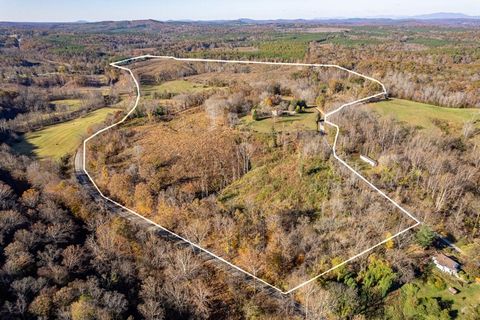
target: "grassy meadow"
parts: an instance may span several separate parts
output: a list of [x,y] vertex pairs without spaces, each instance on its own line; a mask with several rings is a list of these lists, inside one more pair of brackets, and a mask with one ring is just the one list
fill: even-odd
[[24,136],[22,141],[12,146],[19,152],[25,154],[32,154],[39,159],[45,159],[50,157],[55,159],[59,159],[66,154],[74,152],[86,134],[89,127],[96,124],[102,123],[108,115],[121,109],[111,108],[103,108],[92,112],[83,117],[58,124],[49,126],[41,130],[29,133]]
[[[480,284],[476,283],[469,283],[471,284],[464,283],[451,276],[444,274],[438,270],[434,269],[431,276],[425,281],[417,280],[415,282],[420,288],[418,295],[420,297],[438,298],[451,304],[452,310],[456,311],[459,319],[462,319],[465,315],[464,313],[466,309],[475,307],[480,302]],[[447,290],[450,287],[456,288],[459,292],[454,295]],[[438,283],[442,284],[439,287]]]
[[477,128],[480,120],[480,110],[472,108],[449,108],[436,106],[407,100],[395,99],[366,105],[368,109],[373,110],[384,116],[391,117],[399,121],[408,123],[410,125],[429,130],[440,130],[450,132],[460,132],[464,124],[469,121],[477,120]]
[[313,130],[313,131],[317,129],[316,118],[316,111],[306,111],[308,112],[295,114],[296,115],[277,117],[276,119],[272,118],[267,118],[256,121],[252,119],[251,115],[248,115],[242,118],[241,124],[254,131],[261,133],[271,133],[274,127],[276,132],[285,132],[299,130]]

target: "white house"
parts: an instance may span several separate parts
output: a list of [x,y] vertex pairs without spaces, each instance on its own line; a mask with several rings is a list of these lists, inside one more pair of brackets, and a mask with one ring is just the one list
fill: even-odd
[[460,264],[458,263],[452,259],[445,255],[440,253],[432,258],[433,261],[436,267],[440,269],[442,271],[451,275],[458,276],[458,272],[460,269]]

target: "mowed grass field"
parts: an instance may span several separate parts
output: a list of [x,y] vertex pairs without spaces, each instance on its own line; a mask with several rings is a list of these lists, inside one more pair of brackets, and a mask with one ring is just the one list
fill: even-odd
[[[418,295],[420,297],[440,298],[445,301],[448,301],[452,303],[452,309],[458,312],[458,319],[463,319],[465,316],[465,308],[473,308],[479,304],[480,298],[480,284],[474,283],[467,284],[460,281],[435,269],[433,271],[433,275],[441,279],[445,282],[445,289],[435,287],[434,283],[424,282],[418,280],[414,282],[420,287]],[[453,287],[460,291],[455,296],[448,291],[448,287]]]
[[241,125],[260,133],[271,133],[274,127],[276,132],[285,132],[297,130],[313,130],[313,131],[317,129],[316,118],[316,112],[312,110],[308,110],[307,112],[288,116],[277,117],[276,119],[272,118],[268,118],[256,121],[252,119],[251,115],[247,115],[241,119]]
[[88,129],[91,125],[102,123],[108,115],[120,110],[116,108],[103,108],[92,112],[83,117],[73,120],[50,126],[38,131],[28,133],[24,136],[22,141],[12,147],[19,152],[25,154],[35,155],[39,159],[45,159],[50,157],[55,159],[59,159],[66,154],[73,153],[80,144]]
[[466,122],[471,121],[477,121],[477,127],[480,127],[480,109],[470,108],[449,108],[436,106],[407,100],[395,99],[366,105],[369,110],[373,110],[384,116],[388,116],[400,121],[408,123],[410,125],[429,130],[448,130],[452,132],[460,132]]

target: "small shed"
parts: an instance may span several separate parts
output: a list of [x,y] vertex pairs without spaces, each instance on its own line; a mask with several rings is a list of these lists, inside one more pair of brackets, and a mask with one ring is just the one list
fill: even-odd
[[376,167],[378,164],[379,163],[375,160],[365,155],[360,155],[360,159],[365,162],[372,166],[372,167]]
[[326,130],[325,132],[325,120],[323,119],[319,119],[317,123],[318,129],[317,129],[321,134],[325,134]]
[[451,275],[458,276],[458,272],[460,269],[460,264],[455,261],[449,257],[441,253],[432,258],[433,261],[436,267],[442,271]]
[[449,287],[448,290],[452,295],[456,295],[459,291],[455,288],[453,287]]

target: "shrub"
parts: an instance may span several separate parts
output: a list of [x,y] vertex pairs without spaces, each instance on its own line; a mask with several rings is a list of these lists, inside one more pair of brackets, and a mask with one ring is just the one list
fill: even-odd
[[443,290],[446,289],[446,285],[447,286],[445,282],[441,277],[437,276],[433,276],[429,281],[435,288],[439,290]]
[[252,112],[252,118],[254,121],[258,121],[259,119],[258,114],[256,109],[253,109]]
[[316,102],[317,106],[323,108],[325,106],[326,100],[325,95],[321,94],[323,95],[319,95],[316,99]]
[[304,112],[307,105],[306,101],[302,99],[298,100],[299,99],[294,99],[290,102],[290,106],[298,113]]
[[344,90],[344,86],[343,83],[337,80],[330,80],[329,83],[329,89],[332,94],[338,93]]

